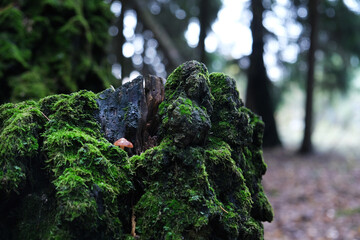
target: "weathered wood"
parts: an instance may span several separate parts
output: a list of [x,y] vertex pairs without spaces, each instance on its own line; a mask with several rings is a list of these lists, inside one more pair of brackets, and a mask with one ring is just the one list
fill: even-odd
[[97,101],[99,105],[99,113],[98,118],[105,136],[110,142],[114,142],[118,139],[125,138],[134,144],[134,149],[126,149],[130,153],[134,153],[138,154],[150,147],[156,145],[156,139],[157,129],[159,125],[159,119],[157,115],[158,106],[164,100],[164,79],[155,76],[149,75],[145,77],[140,76],[130,82],[123,85],[114,91],[111,89],[107,89],[100,94]]

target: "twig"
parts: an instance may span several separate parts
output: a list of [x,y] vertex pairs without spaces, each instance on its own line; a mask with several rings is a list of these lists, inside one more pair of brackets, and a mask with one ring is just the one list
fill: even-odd
[[131,221],[132,225],[131,234],[133,237],[136,237],[136,231],[135,233],[136,224],[135,217],[136,219],[135,214],[134,208],[132,208],[132,214]]
[[110,87],[114,93],[116,90],[111,84]]
[[42,115],[49,121],[51,120],[43,113],[43,112],[39,110]]
[[219,205],[219,206],[224,212],[228,214],[228,213],[223,207]]
[[[51,121],[43,112],[39,110],[40,113],[49,121]],[[30,107],[29,109],[34,109],[34,107]]]

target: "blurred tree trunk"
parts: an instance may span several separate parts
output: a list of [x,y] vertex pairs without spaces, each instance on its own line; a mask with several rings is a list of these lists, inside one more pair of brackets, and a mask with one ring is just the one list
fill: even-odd
[[200,30],[198,47],[199,57],[200,62],[207,64],[206,60],[205,41],[206,36],[209,25],[209,21],[208,12],[209,4],[207,0],[200,0],[199,5],[200,12],[199,16]]
[[124,68],[125,70],[125,59],[122,53],[122,46],[123,46],[125,42],[125,38],[123,34],[124,24],[124,15],[126,7],[126,0],[125,2],[124,0],[120,2],[122,3],[120,15],[116,20],[115,24],[118,29],[118,33],[115,37],[113,41],[114,47],[114,52],[116,56],[116,61],[121,65],[121,69],[120,76],[121,74],[121,79],[123,79],[125,75]]
[[161,24],[159,24],[153,16],[148,10],[146,2],[142,0],[133,0],[132,2],[137,12],[139,17],[146,28],[152,31],[156,39],[159,43],[160,48],[161,48],[169,61],[172,68],[175,68],[184,62],[183,58],[173,42],[169,35],[166,31]]
[[266,72],[263,58],[264,48],[264,39],[265,30],[262,24],[264,8],[262,4],[262,0],[251,0],[251,6],[253,17],[251,24],[252,37],[253,37],[252,53],[250,56],[250,65],[248,71],[248,83],[246,95],[246,106],[262,117],[262,119],[265,123],[264,142],[264,147],[273,147],[281,144],[277,131],[276,123],[274,117],[274,108],[270,93],[271,84]]
[[311,139],[312,129],[313,107],[313,101],[314,79],[315,55],[316,47],[317,49],[318,18],[318,14],[317,10],[318,0],[310,0],[309,3],[309,22],[311,27],[310,34],[310,46],[308,54],[308,66],[307,81],[306,92],[305,115],[305,124],[304,135],[302,145],[300,149],[300,153],[309,153],[313,151],[313,148]]

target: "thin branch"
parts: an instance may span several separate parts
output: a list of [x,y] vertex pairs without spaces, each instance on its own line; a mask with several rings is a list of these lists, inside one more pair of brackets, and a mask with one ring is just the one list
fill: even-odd
[[43,113],[43,112],[39,110],[42,115],[49,121],[51,120]]
[[226,211],[223,207],[219,205],[220,208],[226,213],[228,213],[228,211]]
[[132,211],[131,224],[132,222],[131,234],[134,238],[135,237],[137,236],[135,231],[136,227],[136,223],[135,218],[136,220],[135,214],[134,207],[133,206]]

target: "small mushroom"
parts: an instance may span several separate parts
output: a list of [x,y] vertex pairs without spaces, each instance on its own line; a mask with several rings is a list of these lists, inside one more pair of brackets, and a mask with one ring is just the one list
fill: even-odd
[[119,139],[115,142],[114,143],[115,146],[119,146],[122,149],[126,148],[125,147],[129,148],[133,148],[133,144],[131,142],[124,138],[121,138]]

